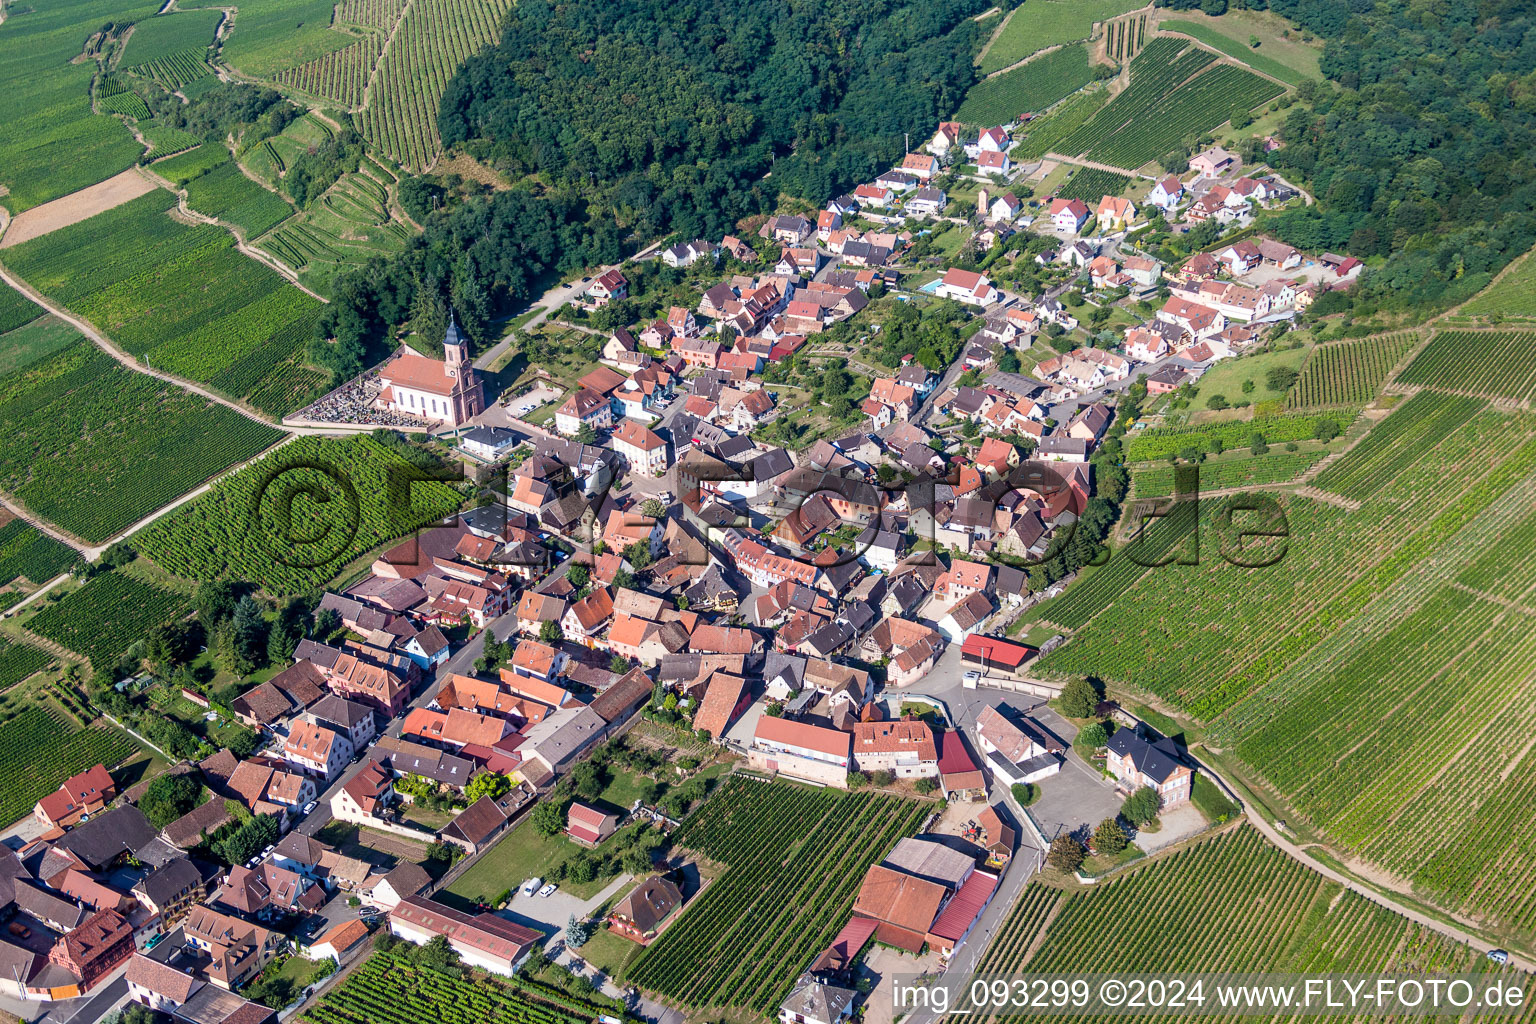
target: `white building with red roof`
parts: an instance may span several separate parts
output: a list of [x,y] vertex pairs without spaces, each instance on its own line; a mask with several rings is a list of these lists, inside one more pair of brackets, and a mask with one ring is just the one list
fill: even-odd
[[666,441],[654,432],[633,420],[625,418],[611,434],[611,445],[614,451],[622,457],[631,470],[643,476],[656,477],[664,475],[668,467],[667,446]]
[[449,427],[459,427],[485,410],[483,384],[470,360],[468,342],[460,334],[456,322],[451,319],[444,343],[445,360],[435,360],[403,347],[378,373],[384,386],[374,402],[379,408]]
[[951,298],[964,303],[979,306],[987,306],[1000,300],[1000,294],[985,276],[979,273],[955,268],[950,268],[935,288],[934,294],[940,297]]
[[1077,199],[1069,200],[1058,198],[1052,201],[1049,213],[1053,229],[1064,234],[1075,234],[1079,232],[1090,215],[1090,211],[1086,204]]
[[758,720],[749,754],[749,763],[759,770],[839,787],[846,787],[851,758],[851,737],[847,732],[765,715]]

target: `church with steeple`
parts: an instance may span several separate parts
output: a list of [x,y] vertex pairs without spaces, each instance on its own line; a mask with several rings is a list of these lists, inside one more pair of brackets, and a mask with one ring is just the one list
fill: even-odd
[[422,355],[402,344],[401,349],[379,372],[384,386],[374,403],[380,408],[418,418],[439,426],[455,428],[465,424],[485,409],[483,384],[470,359],[468,341],[461,334],[454,317],[450,313],[450,323],[443,343],[445,360],[435,360]]

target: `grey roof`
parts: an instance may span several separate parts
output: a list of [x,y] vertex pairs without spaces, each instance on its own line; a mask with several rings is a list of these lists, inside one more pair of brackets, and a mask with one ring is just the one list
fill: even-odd
[[137,807],[125,806],[109,810],[74,828],[53,845],[58,849],[68,851],[94,870],[100,869],[125,853],[135,853],[155,839],[157,833]]
[[1027,575],[1024,570],[1014,566],[999,563],[996,567],[997,574],[996,581],[996,591],[1001,594],[1009,594],[1022,595],[1027,592]]
[[404,896],[417,895],[431,885],[431,878],[421,865],[413,862],[406,861],[399,864],[381,878],[378,882],[387,882],[398,895]]
[[875,622],[879,614],[867,603],[861,600],[855,600],[847,604],[843,610],[839,620],[846,622],[855,632],[861,632]]
[[1075,455],[1086,457],[1090,450],[1091,442],[1060,435],[1052,435],[1041,439],[1037,446],[1036,452],[1040,455]]
[[189,889],[201,883],[201,874],[188,858],[180,855],[144,877],[134,887],[135,892],[141,892],[158,906],[164,906]]
[[781,1010],[809,1022],[820,1022],[826,1024],[840,1020],[846,1007],[857,997],[855,990],[827,984],[808,974],[801,977],[790,994],[781,1006]]
[[788,451],[782,448],[773,448],[748,462],[752,480],[757,481],[770,480],[794,469],[795,464]]
[[608,726],[602,717],[589,707],[559,709],[526,731],[529,748],[556,770],[591,744],[599,739]]
[[294,653],[295,662],[309,661],[322,668],[329,668],[333,667],[343,652],[338,648],[328,646],[309,639],[304,639],[299,641]]
[[771,683],[775,679],[781,676],[790,684],[790,689],[803,690],[806,661],[804,657],[775,651],[766,654],[763,669],[763,679]]
[[1140,722],[1136,727],[1118,730],[1109,739],[1107,748],[1123,758],[1129,757],[1140,772],[1160,783],[1165,782],[1179,767],[1185,767],[1183,759],[1174,743],[1167,738],[1157,734]]
[[516,442],[520,435],[509,429],[492,426],[478,426],[462,435],[462,439],[476,442],[485,445],[499,448]]
[[954,849],[934,840],[918,837],[901,839],[882,863],[886,866],[952,888],[957,888],[976,867],[975,857]]
[[54,923],[68,930],[79,924],[91,912],[72,901],[22,881],[16,881],[13,898],[15,907],[44,923]]
[[841,622],[832,622],[818,629],[805,639],[804,643],[819,656],[828,657],[848,643],[853,638],[853,629]]
[[323,698],[310,707],[309,711],[318,721],[345,729],[349,729],[354,725],[372,717],[373,713],[372,709],[362,704],[331,694]]

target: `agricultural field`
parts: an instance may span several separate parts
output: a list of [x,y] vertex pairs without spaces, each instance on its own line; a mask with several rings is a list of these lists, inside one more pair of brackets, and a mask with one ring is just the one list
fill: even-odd
[[1360,405],[1368,402],[1377,394],[1391,369],[1418,340],[1417,332],[1406,331],[1345,341],[1322,344],[1315,347],[1287,397],[1287,407],[1292,409],[1347,405]]
[[[220,55],[225,63],[248,75],[260,78],[272,78],[285,71],[351,44],[355,37],[332,29],[333,0],[265,0],[261,4],[241,6],[233,28],[220,48]],[[224,6],[224,0],[178,0],[178,10],[211,9]]]
[[354,173],[343,176],[318,202],[259,241],[258,246],[297,271],[304,285],[328,296],[334,275],[402,249],[413,233],[407,226],[393,219],[388,203],[387,185],[369,173]]
[[368,106],[358,115],[361,131],[373,149],[407,169],[421,171],[435,160],[441,147],[437,129],[438,106],[449,80],[463,60],[498,38],[503,17],[510,8],[512,0],[490,0],[481,4],[468,0],[415,0],[407,11],[388,49],[381,56]]
[[[1311,451],[1273,453],[1261,456],[1246,456],[1203,462],[1198,467],[1198,482],[1202,492],[1239,487],[1289,482],[1300,476],[1328,454],[1326,449],[1320,447]],[[1175,492],[1174,469],[1168,465],[1133,470],[1134,494],[1137,499],[1169,496]]]
[[0,65],[0,145],[0,184],[9,190],[3,202],[12,215],[96,183],[133,166],[144,149],[118,118],[93,113],[91,86],[99,67],[94,60],[73,61],[82,54],[83,44],[107,22],[123,23],[151,16],[161,5],[153,0],[64,0],[32,7],[23,17],[15,6],[0,27],[0,51],[7,55]]
[[164,125],[152,120],[148,122],[142,122],[136,127],[150,147],[146,155],[153,159],[157,159],[174,155],[199,146],[203,143],[197,136],[180,129]]
[[41,648],[6,638],[0,638],[0,691],[6,690],[42,670],[55,660],[53,656]]
[[267,232],[292,216],[294,209],[282,196],[265,188],[248,178],[232,160],[188,181],[186,186],[188,206],[197,212],[234,225],[249,239]]
[[177,619],[189,610],[189,604],[181,595],[151,585],[121,570],[112,570],[98,575],[57,603],[41,611],[26,623],[28,630],[88,658],[96,668],[110,667],[131,644],[143,638],[150,628]]
[[1066,184],[1056,190],[1055,195],[1065,199],[1080,199],[1095,208],[1102,197],[1119,195],[1132,182],[1129,177],[1095,168],[1077,168]]
[[1159,24],[1159,30],[1184,34],[1249,66],[1255,70],[1294,86],[1306,79],[1306,75],[1252,47],[1217,30],[1216,26],[1180,19],[1168,19]]
[[1129,15],[1116,19],[1105,26],[1104,35],[1106,56],[1117,63],[1121,63],[1134,57],[1145,45],[1148,34],[1148,15],[1143,12],[1135,12]]
[[44,310],[19,292],[0,283],[0,334],[5,334],[32,322],[43,315]]
[[433,1024],[482,1024],[492,1020],[509,1024],[591,1024],[603,1009],[586,1005],[522,977],[473,980],[415,965],[407,952],[376,952],[340,984],[326,992],[319,1003],[299,1018],[309,1024]]
[[223,17],[223,12],[218,10],[193,10],[162,14],[137,23],[118,61],[118,66],[129,73],[153,80],[172,91],[189,82],[214,73],[207,61],[209,48],[213,45],[215,33]]
[[1247,446],[1253,433],[1262,433],[1267,443],[1274,444],[1313,438],[1320,420],[1332,420],[1342,431],[1354,418],[1356,411],[1345,409],[1309,415],[1286,415],[1259,417],[1249,420],[1225,420],[1185,426],[1157,427],[1137,431],[1127,437],[1126,460],[1130,462],[1153,461],[1177,454],[1188,447],[1204,452],[1214,452],[1217,440],[1226,449]]
[[96,85],[96,107],[99,112],[105,114],[117,114],[137,120],[150,118],[150,112],[143,99],[134,92],[120,76],[109,73],[101,76]]
[[318,99],[332,101],[353,110],[362,105],[368,80],[384,48],[384,37],[370,32],[342,49],[337,50],[297,67],[282,72],[273,80],[286,89],[307,94]]
[[1025,112],[1045,110],[1068,95],[1087,85],[1091,78],[1086,46],[1068,45],[999,76],[977,82],[968,92],[963,103],[953,117],[966,124],[993,125],[1011,122]]
[[1536,395],[1536,333],[1528,331],[1508,332],[1496,331],[1440,331],[1397,377],[1399,383],[1464,394],[1471,394],[1529,403]]
[[6,772],[7,785],[0,790],[0,819],[9,824],[29,814],[37,800],[58,788],[65,779],[98,763],[112,767],[131,757],[139,748],[126,733],[107,725],[82,727],[60,710],[29,695],[8,696],[0,706],[0,771]]
[[88,341],[77,337],[75,343],[0,377],[0,417],[8,427],[0,436],[0,488],[44,519],[92,543],[102,542],[234,463],[248,458],[279,440],[281,432],[162,380],[128,370]]
[[322,585],[351,560],[375,547],[450,515],[463,501],[457,491],[443,483],[415,483],[408,488],[408,504],[392,504],[402,481],[411,479],[402,458],[369,436],[341,439],[301,438],[216,484],[211,491],[163,518],[137,536],[139,549],[170,572],[197,581],[230,578],[252,581],[272,593],[299,593]]
[[80,337],[77,331],[66,323],[48,315],[0,337],[0,377],[46,357],[77,342]]
[[1454,317],[1446,318],[1458,320],[1485,319],[1494,322],[1511,321],[1517,323],[1536,321],[1536,260],[1528,255],[1509,269],[1502,278],[1461,306]]
[[221,143],[205,143],[190,151],[181,153],[171,158],[158,161],[151,167],[154,172],[179,186],[184,186],[191,180],[207,173],[230,159],[229,149]]
[[1034,881],[1025,888],[977,968],[978,974],[1069,973],[1082,970],[1083,950],[1094,950],[1095,972],[1290,972],[1307,975],[1340,972],[1421,974],[1496,971],[1478,952],[1375,904],[1320,875],[1273,847],[1250,826],[1239,826],[1138,867],[1107,883],[1068,892]]
[[735,776],[673,835],[673,843],[729,868],[689,904],[680,918],[626,968],[625,981],[692,1008],[732,1007],[764,1014],[779,1004],[796,976],[845,924],[866,868],[884,856],[899,838],[913,834],[933,805],[894,797],[804,787]]
[[1536,793],[1536,758],[1528,738],[1536,727],[1536,633],[1529,602],[1536,585],[1536,415],[1495,409],[1477,400],[1425,392],[1401,404],[1314,483],[1359,505],[1350,508],[1276,491],[1288,533],[1278,562],[1248,570],[1222,560],[1222,501],[1200,503],[1200,563],[1144,569],[1118,554],[1042,611],[1043,618],[1075,628],[1073,641],[1040,660],[1037,671],[1055,677],[1091,671],[1129,693],[1150,693],[1207,724],[1207,741],[1247,764],[1286,805],[1286,817],[1317,833],[1339,860],[1399,880],[1420,898],[1524,942],[1536,933],[1536,897],[1514,881],[1536,869],[1522,835],[1527,810]]
[[1155,37],[1130,63],[1131,85],[1060,145],[1064,155],[1084,155],[1116,167],[1137,168],[1179,146],[1185,138],[1217,127],[1238,107],[1250,108],[1279,94],[1284,87],[1233,65],[1217,63],[1217,55],[1179,38]]
[[980,73],[989,74],[1009,66],[1044,48],[1089,38],[1094,22],[1109,20],[1144,5],[1136,0],[1031,0],[1030,4],[1015,9],[1012,15],[978,60]]
[[35,585],[40,585],[68,570],[80,558],[74,550],[38,530],[23,520],[14,519],[0,527],[0,585],[8,585],[22,578]]
[[[158,189],[121,206],[7,250],[9,266],[32,285],[84,317],[126,351],[155,368],[207,384],[276,417],[303,406],[324,391],[330,376],[303,364],[304,352],[321,305],[269,268],[237,250],[227,230],[211,225],[189,225],[171,218],[166,212],[175,200]],[[158,164],[157,169],[199,154],[201,150]]]
[[1067,99],[1045,117],[1031,122],[1026,127],[1026,136],[1018,143],[1013,152],[1016,160],[1035,160],[1050,152],[1062,152],[1061,142],[1074,134],[1111,99],[1107,90],[1099,89],[1077,94]]
[[1398,407],[1342,458],[1325,469],[1315,480],[1318,487],[1353,500],[1362,500],[1388,484],[1398,472],[1415,462],[1454,432],[1484,406],[1478,399],[1441,395],[1425,390]]

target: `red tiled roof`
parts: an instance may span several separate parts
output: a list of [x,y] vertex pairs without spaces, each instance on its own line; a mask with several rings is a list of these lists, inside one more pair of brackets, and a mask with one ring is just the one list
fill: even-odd
[[954,942],[963,937],[986,905],[997,885],[998,878],[983,871],[975,871],[963,884],[929,928],[929,934]]

